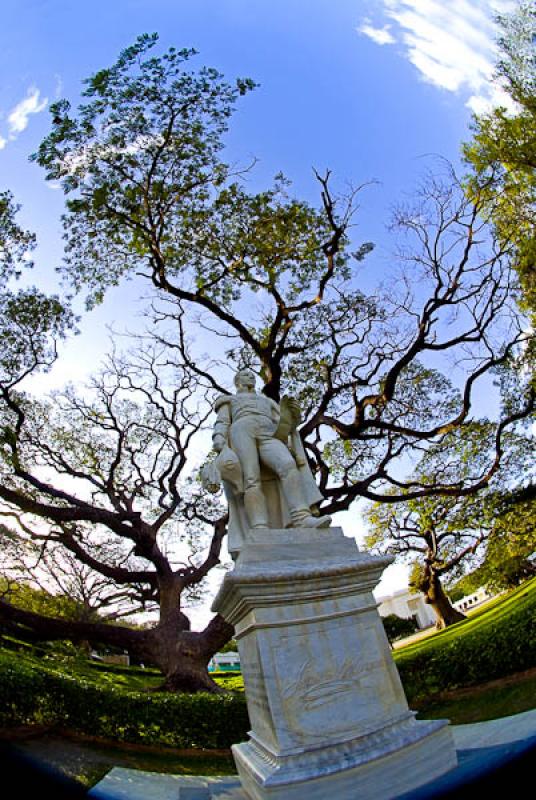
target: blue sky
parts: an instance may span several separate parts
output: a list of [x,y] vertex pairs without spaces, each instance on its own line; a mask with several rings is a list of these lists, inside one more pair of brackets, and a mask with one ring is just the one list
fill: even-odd
[[[391,206],[415,185],[429,154],[437,154],[459,164],[460,143],[468,137],[472,110],[480,111],[499,96],[491,79],[495,55],[493,14],[514,4],[481,0],[271,0],[93,0],[87,3],[68,0],[2,0],[0,21],[0,189],[9,188],[23,207],[21,221],[37,233],[40,245],[32,281],[47,290],[58,289],[54,268],[61,260],[61,231],[62,191],[45,181],[43,171],[27,160],[48,130],[48,103],[63,96],[77,103],[83,78],[114,61],[118,53],[143,32],[159,32],[162,47],[195,47],[199,52],[197,63],[216,67],[228,77],[252,77],[260,87],[241,102],[227,139],[230,158],[245,162],[254,155],[259,161],[250,179],[252,188],[265,187],[280,170],[293,180],[295,193],[314,202],[319,197],[311,168],[330,169],[338,183],[378,181],[362,195],[357,236],[377,243],[377,249],[362,279],[373,282],[389,265],[390,245],[385,232]],[[131,307],[114,292],[101,307],[81,322],[82,335],[66,347],[60,365],[49,380],[80,379],[106,346],[106,322],[123,322]],[[135,286],[126,290],[134,308]]]
[[[319,193],[311,168],[330,169],[337,184],[378,181],[363,192],[356,236],[361,241],[375,241],[377,249],[362,271],[365,288],[374,285],[382,271],[390,270],[391,246],[385,231],[392,205],[413,189],[431,153],[459,162],[460,143],[468,137],[472,109],[480,110],[497,92],[491,79],[494,57],[494,12],[513,3],[484,0],[340,0],[95,0],[91,4],[61,0],[2,0],[0,39],[0,188],[10,188],[23,207],[21,220],[38,234],[37,268],[30,278],[46,290],[59,288],[54,270],[62,257],[60,217],[64,202],[61,190],[44,180],[43,170],[27,160],[49,128],[48,104],[62,95],[77,103],[83,78],[108,65],[142,32],[159,32],[162,46],[195,47],[199,52],[197,63],[215,66],[229,77],[250,76],[260,87],[241,102],[227,138],[229,157],[245,164],[253,156],[259,160],[250,178],[252,189],[266,187],[280,170],[293,180],[296,194],[317,203]],[[83,335],[67,348],[53,378],[65,371],[77,379],[94,357],[95,345],[106,347],[106,322],[117,318],[119,293],[111,294],[105,304],[82,323]],[[128,299],[135,303],[136,287],[127,287]]]
[[251,76],[261,86],[241,104],[228,138],[231,153],[242,160],[253,154],[260,160],[254,176],[261,186],[281,169],[294,180],[297,193],[314,198],[317,193],[310,168],[330,167],[340,180],[379,180],[382,186],[369,191],[360,220],[365,237],[380,239],[389,204],[412,185],[421,167],[418,159],[431,152],[457,161],[460,141],[467,137],[471,108],[479,108],[493,93],[489,78],[493,59],[493,9],[502,4],[478,0],[454,0],[448,4],[434,0],[148,0],[94,0],[89,4],[62,0],[3,0],[0,39],[0,184],[10,186],[25,207],[25,217],[48,241],[63,205],[61,195],[45,184],[39,167],[27,163],[27,157],[48,130],[47,104],[61,95],[77,100],[83,78],[114,60],[119,51],[143,31],[158,31],[162,46],[192,46],[201,51],[197,62],[213,65],[229,76]]

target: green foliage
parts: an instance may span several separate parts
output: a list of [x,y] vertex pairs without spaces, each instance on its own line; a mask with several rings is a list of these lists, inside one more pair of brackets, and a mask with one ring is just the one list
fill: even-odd
[[482,515],[491,518],[491,528],[486,544],[484,556],[479,566],[463,577],[452,587],[456,597],[471,593],[483,585],[495,592],[512,588],[536,573],[536,565],[531,558],[536,551],[536,528],[535,519],[536,503],[533,486],[528,486],[513,492],[496,492],[491,495],[482,510]]
[[464,156],[472,170],[467,182],[469,197],[480,197],[501,241],[511,243],[517,270],[522,284],[526,309],[536,310],[536,286],[534,267],[536,252],[535,220],[536,187],[536,12],[532,3],[523,0],[511,14],[500,17],[501,35],[499,42],[501,57],[497,70],[507,92],[514,102],[515,109],[498,108],[473,118],[473,140],[464,146]]
[[56,295],[46,296],[33,287],[13,294],[9,293],[0,296],[0,316],[1,322],[0,335],[2,339],[2,352],[1,363],[4,371],[11,375],[18,371],[26,370],[35,364],[54,360],[55,352],[51,344],[51,338],[64,338],[66,332],[73,324],[75,318]]
[[54,295],[48,297],[33,287],[14,292],[8,288],[9,281],[20,276],[22,269],[33,266],[29,255],[35,246],[35,235],[19,227],[16,217],[19,208],[9,191],[0,192],[0,291],[0,340],[2,344],[0,356],[0,382],[11,385],[33,369],[50,366],[55,357],[55,339],[64,337],[67,329],[73,326],[75,319],[69,309]]
[[238,647],[235,638],[231,638],[222,648],[220,648],[219,652],[223,653],[232,652],[238,652]]
[[[89,100],[73,115],[68,101],[62,100],[51,106],[53,129],[33,158],[47,170],[47,177],[62,181],[65,193],[75,193],[68,202],[67,231],[67,257],[71,279],[78,288],[84,286],[90,291],[90,303],[99,302],[108,287],[116,284],[123,275],[157,252],[172,269],[179,270],[184,266],[185,252],[180,246],[184,223],[203,210],[213,191],[222,184],[229,171],[219,159],[223,136],[237,98],[254,87],[252,80],[238,79],[232,86],[214,69],[202,66],[197,72],[188,70],[188,63],[196,54],[194,50],[170,48],[162,57],[151,56],[150,52],[157,42],[158,36],[145,34],[137,39],[134,45],[124,50],[112,67],[99,71],[87,80],[84,95]],[[195,255],[186,248],[189,257]]]
[[391,643],[397,640],[412,634],[417,630],[417,622],[412,618],[402,618],[395,614],[391,614],[381,618],[389,641]]
[[[26,652],[0,651],[0,726],[43,723],[59,725],[71,730],[121,742],[153,744],[182,748],[224,748],[245,738],[249,727],[241,675],[215,674],[216,680],[233,694],[221,695],[198,694],[192,695],[156,694],[132,690],[143,682],[160,680],[155,671],[97,664],[53,657],[46,658],[42,648],[26,648]],[[536,667],[536,578],[462,623],[397,651],[394,655],[410,705],[442,691],[474,685]]]
[[14,203],[13,195],[8,191],[1,191],[0,196],[0,287],[4,288],[8,280],[20,275],[22,267],[28,267],[32,265],[29,255],[35,246],[35,235],[20,228],[16,221],[16,215],[20,207]]
[[65,671],[40,662],[32,657],[0,651],[0,726],[5,727],[23,724],[39,724],[56,725],[81,733],[122,742],[142,743],[187,749],[192,748],[221,749],[245,738],[249,725],[245,700],[241,694],[215,695],[200,693],[194,695],[132,691]]
[[59,594],[52,594],[46,590],[34,588],[20,583],[8,582],[0,576],[0,592],[3,598],[19,608],[50,617],[65,619],[71,621],[84,620],[89,621],[88,616],[95,621],[102,621],[96,612],[92,613],[78,601],[70,596]]
[[[531,474],[534,442],[530,437],[510,433],[504,438],[502,467],[479,492],[463,496],[421,497],[390,504],[377,502],[370,506],[367,513],[370,531],[366,539],[366,547],[398,555],[413,564],[408,584],[413,591],[424,593],[432,602],[434,581],[440,582],[448,576],[451,586],[465,573],[480,564],[479,575],[471,585],[470,591],[488,583],[493,590],[515,585],[509,578],[536,548],[533,517],[534,500],[522,500],[524,489],[512,490],[513,481],[522,481]],[[475,421],[449,434],[440,444],[429,448],[414,470],[415,479],[430,483],[439,475],[448,477],[454,463],[463,465],[464,472],[472,472],[485,464],[486,453],[492,449],[492,426],[485,421]],[[531,572],[519,570],[520,577],[527,578]],[[501,572],[506,580],[500,582]]]
[[227,691],[236,692],[244,692],[244,683],[242,673],[238,672],[231,672],[216,671],[209,674],[214,679],[217,684]]
[[536,579],[514,591],[505,601],[423,641],[408,646],[396,652],[394,656],[409,702],[416,701],[442,691],[474,685],[536,667]]

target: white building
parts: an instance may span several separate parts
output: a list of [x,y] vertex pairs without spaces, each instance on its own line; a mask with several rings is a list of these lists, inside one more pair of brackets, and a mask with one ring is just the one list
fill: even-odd
[[379,604],[378,609],[380,616],[385,617],[391,614],[407,619],[413,617],[416,619],[418,627],[422,630],[436,624],[436,619],[435,615],[430,606],[425,603],[421,593],[417,594],[411,593],[408,588],[397,591],[389,596],[376,597],[376,599]]
[[240,671],[240,657],[238,652],[231,652],[221,653],[217,652],[210,661],[208,667],[209,671]]
[[463,613],[464,613],[477,607],[494,596],[488,592],[485,587],[480,587],[477,591],[470,595],[468,595],[453,604],[456,609]]

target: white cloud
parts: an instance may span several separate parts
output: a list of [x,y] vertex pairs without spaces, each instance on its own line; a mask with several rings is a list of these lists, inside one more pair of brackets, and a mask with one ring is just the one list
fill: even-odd
[[[492,2],[488,0],[451,0],[448,4],[441,0],[383,0],[381,13],[384,18],[374,26],[369,18],[365,18],[357,30],[380,44],[397,44],[406,58],[414,65],[422,79],[446,91],[464,93],[467,104],[472,110],[481,112],[493,105],[507,103],[507,98],[493,78],[496,55],[496,28],[494,17],[499,10],[503,12],[514,6],[510,0]],[[380,34],[376,39],[372,32]],[[386,37],[380,35],[384,30]]]
[[381,45],[390,44],[394,44],[396,40],[389,31],[390,26],[386,25],[382,28],[376,28],[370,24],[370,20],[367,19],[356,29],[361,33],[367,36],[377,44]]
[[16,105],[9,114],[7,120],[11,139],[16,138],[19,134],[25,130],[28,125],[30,115],[39,113],[47,107],[48,102],[48,98],[40,99],[40,91],[35,87],[30,87],[25,98]]
[[7,143],[7,141],[4,137],[0,136],[0,150],[4,149]]

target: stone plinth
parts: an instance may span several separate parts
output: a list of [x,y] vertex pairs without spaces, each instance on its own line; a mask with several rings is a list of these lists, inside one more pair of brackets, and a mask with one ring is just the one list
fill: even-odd
[[408,706],[372,592],[391,559],[359,552],[354,541],[344,536],[340,528],[251,531],[233,570],[227,574],[212,608],[234,625],[240,656],[251,726],[249,741],[232,747],[244,791],[254,800],[306,800],[391,798],[431,780],[457,764],[454,747],[447,721],[417,721]]

